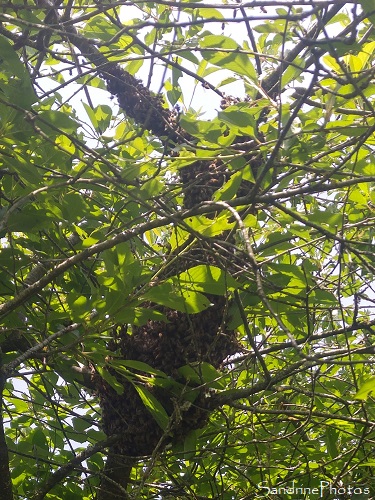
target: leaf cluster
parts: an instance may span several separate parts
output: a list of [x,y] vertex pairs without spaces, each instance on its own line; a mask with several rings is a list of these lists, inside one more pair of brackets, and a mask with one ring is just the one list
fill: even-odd
[[[374,375],[374,132],[374,15],[371,2],[280,3],[258,2],[257,7],[228,3],[214,6],[204,2],[99,2],[31,0],[5,3],[0,14],[0,318],[2,430],[0,434],[0,470],[9,472],[0,477],[4,499],[90,499],[99,493],[105,460],[102,453],[111,444],[101,428],[98,398],[90,383],[93,368],[118,395],[125,389],[118,374],[135,387],[141,401],[167,440],[196,400],[197,387],[203,389],[211,418],[203,428],[193,430],[166,448],[161,442],[152,455],[135,461],[126,485],[128,498],[252,498],[270,488],[318,488],[321,481],[345,487],[374,490],[373,469],[374,409],[372,396]],[[118,324],[140,329],[152,321],[168,322],[163,307],[192,317],[210,310],[210,296],[225,297],[228,328],[237,333],[241,348],[219,368],[208,363],[184,364],[174,377],[138,360],[121,359],[108,347]],[[151,387],[170,391],[174,409],[166,409]],[[191,247],[210,255],[209,262],[191,258]],[[202,194],[202,202],[186,203],[188,192]],[[202,166],[220,176],[216,184],[200,170]],[[178,271],[177,261],[191,263]]]

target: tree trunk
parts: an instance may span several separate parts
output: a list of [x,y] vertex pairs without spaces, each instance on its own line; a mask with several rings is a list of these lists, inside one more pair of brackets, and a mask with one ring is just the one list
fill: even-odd
[[126,490],[129,480],[131,471],[135,461],[134,457],[129,457],[117,454],[111,448],[109,451],[106,463],[97,496],[97,500],[123,500],[127,498]]
[[0,374],[0,484],[1,500],[13,500],[12,482],[9,467],[9,459],[8,450],[5,438],[3,423],[3,391],[6,379],[3,373]]

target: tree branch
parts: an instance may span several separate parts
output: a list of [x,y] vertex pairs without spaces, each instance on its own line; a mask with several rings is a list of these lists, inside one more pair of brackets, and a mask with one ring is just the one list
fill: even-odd
[[88,447],[87,449],[80,453],[73,459],[55,471],[51,475],[44,484],[43,487],[38,490],[32,498],[32,500],[42,500],[52,488],[64,479],[85,460],[93,455],[114,444],[119,438],[116,434],[107,439],[99,442],[94,445]]
[[[1,500],[13,500],[12,480],[11,479],[9,464],[9,456],[8,449],[5,437],[4,429],[3,412],[3,392],[5,383],[7,377],[1,366],[0,377],[0,484]],[[2,359],[0,361],[2,364]],[[1,357],[1,351],[0,354]]]

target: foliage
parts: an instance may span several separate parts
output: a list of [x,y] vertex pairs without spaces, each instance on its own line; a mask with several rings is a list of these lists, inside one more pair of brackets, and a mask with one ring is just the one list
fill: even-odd
[[[335,498],[334,487],[349,498],[368,498],[375,495],[373,444],[374,437],[374,261],[375,157],[374,14],[371,2],[262,2],[248,7],[236,2],[103,2],[29,0],[2,3],[0,17],[0,242],[2,431],[0,435],[0,492],[8,499],[95,499],[116,438],[103,432],[96,377],[119,397],[132,386],[162,437],[152,453],[134,460],[121,498],[285,498],[286,488],[305,488],[306,498]],[[215,307],[226,310],[229,330],[236,331],[240,345],[222,362],[189,362],[171,373],[141,359],[124,359],[110,347],[117,325],[132,325],[135,330],[173,321],[167,310],[175,312],[175,318],[203,318]],[[172,439],[185,414],[194,406],[206,410],[202,425]],[[180,268],[175,264],[189,258],[191,248],[201,248],[212,260]],[[209,171],[216,184],[198,185],[202,169]],[[172,408],[157,394],[169,391]],[[191,203],[191,193],[206,195],[210,197]]]

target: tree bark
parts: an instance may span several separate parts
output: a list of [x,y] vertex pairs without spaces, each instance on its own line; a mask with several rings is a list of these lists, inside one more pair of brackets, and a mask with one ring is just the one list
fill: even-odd
[[9,466],[9,456],[8,449],[5,438],[3,416],[3,393],[6,377],[2,371],[0,374],[0,484],[1,500],[13,500],[13,493],[12,484]]
[[127,485],[128,485],[132,467],[135,461],[134,457],[128,457],[114,453],[110,448],[97,496],[97,500],[123,500],[128,498],[126,491]]

